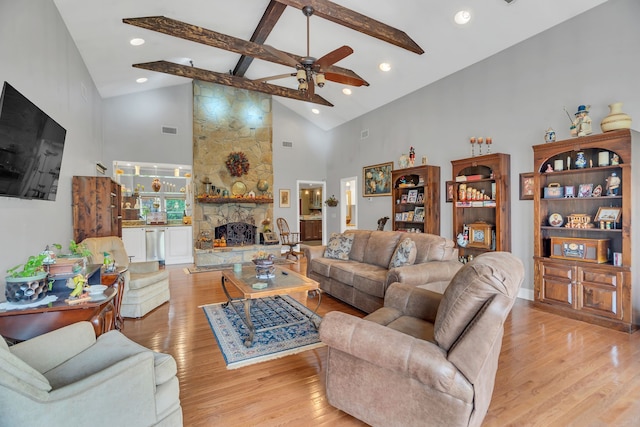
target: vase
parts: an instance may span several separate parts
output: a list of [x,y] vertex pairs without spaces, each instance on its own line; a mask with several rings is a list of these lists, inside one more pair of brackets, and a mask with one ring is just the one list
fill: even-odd
[[618,102],[609,105],[610,111],[608,115],[602,120],[601,125],[602,132],[606,132],[623,129],[630,129],[632,120],[630,116],[622,111],[622,102]]
[[155,178],[152,182],[152,184],[151,185],[154,192],[159,192],[162,186],[162,185],[161,181],[157,178]]
[[6,277],[5,296],[8,302],[14,303],[25,304],[35,302],[44,298],[49,290],[47,280],[48,272],[43,272],[31,277]]

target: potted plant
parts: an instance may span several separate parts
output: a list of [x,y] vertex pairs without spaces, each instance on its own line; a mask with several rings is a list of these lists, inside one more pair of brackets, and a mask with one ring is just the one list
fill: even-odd
[[[92,254],[84,244],[75,242],[75,240],[70,240],[67,254],[62,254],[58,255],[54,258],[53,263],[49,264],[49,273],[53,275],[76,273],[86,266],[88,258],[92,256]],[[62,245],[55,243],[51,245],[58,251],[62,251]]]
[[21,264],[7,270],[5,296],[8,301],[14,303],[30,303],[41,299],[45,297],[47,291],[51,289],[53,282],[46,283],[48,274],[45,267],[45,260],[49,255],[45,251],[41,254],[30,256],[24,264]]
[[328,206],[330,207],[334,207],[338,205],[338,201],[333,194],[332,196],[327,199],[324,203]]

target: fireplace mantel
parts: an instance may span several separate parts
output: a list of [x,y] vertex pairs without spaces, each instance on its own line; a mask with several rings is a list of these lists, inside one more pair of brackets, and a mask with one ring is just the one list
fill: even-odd
[[265,198],[257,197],[253,198],[245,197],[216,197],[198,196],[197,199],[198,203],[225,204],[269,204],[273,203],[273,198]]

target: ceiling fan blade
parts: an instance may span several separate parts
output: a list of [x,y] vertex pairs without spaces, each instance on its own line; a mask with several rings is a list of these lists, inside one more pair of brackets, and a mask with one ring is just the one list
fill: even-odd
[[288,73],[286,74],[281,74],[257,79],[253,79],[250,81],[259,82],[265,82],[289,77],[293,77],[296,76],[296,73]]
[[269,53],[287,63],[288,66],[297,67],[301,64],[295,58],[285,52],[279,50],[269,45],[263,45],[264,47]]
[[292,66],[292,61],[296,61],[295,57],[291,58],[275,53],[277,52],[284,54],[276,49],[270,50],[263,45],[244,40],[231,36],[162,16],[151,16],[153,17],[129,18],[123,18],[124,23],[202,44],[209,46],[218,48],[259,59],[287,66]]
[[316,60],[315,64],[319,65],[320,67],[332,65],[336,63],[350,55],[354,52],[352,48],[345,45],[328,53],[317,60]]
[[400,30],[327,0],[275,0],[280,3],[300,9],[306,6],[313,7],[315,16],[319,16],[330,21],[376,38],[418,54],[424,53],[423,49],[404,32]]
[[326,80],[353,86],[370,86],[367,82],[359,78],[356,78],[342,74],[338,74],[329,72],[324,73]]
[[166,61],[157,61],[145,63],[133,64],[133,67],[143,69],[160,72],[172,75],[193,79],[215,83],[264,93],[318,104],[328,106],[334,106],[329,101],[317,95],[309,96],[297,90],[287,88],[276,85],[248,80],[248,79],[198,68]]

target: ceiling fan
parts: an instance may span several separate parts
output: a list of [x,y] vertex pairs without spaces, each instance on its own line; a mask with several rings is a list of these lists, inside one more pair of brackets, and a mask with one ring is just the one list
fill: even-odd
[[342,73],[337,70],[331,71],[328,67],[345,58],[354,52],[352,48],[346,45],[336,49],[317,59],[314,57],[310,56],[310,18],[314,12],[314,8],[308,5],[301,8],[303,13],[307,19],[306,46],[306,55],[299,60],[295,59],[288,55],[268,45],[264,45],[267,50],[280,57],[291,66],[296,68],[296,72],[277,75],[253,80],[259,82],[264,82],[289,77],[296,77],[298,84],[298,91],[307,92],[312,97],[315,91],[314,86],[316,85],[321,88],[324,87],[326,80],[354,86],[369,86],[369,83],[362,79],[346,73]]
[[[270,46],[229,36],[215,31],[162,16],[157,16],[123,19],[124,23],[191,41],[241,54],[246,58],[254,58],[296,68],[296,72],[254,80],[248,79],[242,76],[212,71],[167,61],[161,61],[133,64],[133,67],[194,79],[216,83],[328,106],[333,106],[330,102],[315,93],[314,86],[323,87],[325,80],[356,86],[368,86],[367,82],[351,70],[333,65],[354,52],[348,45],[340,47],[318,59],[311,57],[309,53],[309,18],[313,14],[339,24],[419,54],[424,52],[416,43],[403,32],[373,19],[326,0],[272,0],[265,15],[278,3],[280,11],[286,5],[301,9],[307,17],[307,55],[303,57],[282,51]],[[292,89],[266,82],[274,79],[288,77],[293,75],[297,76],[300,90]],[[262,21],[254,33],[268,34],[280,16]]]

